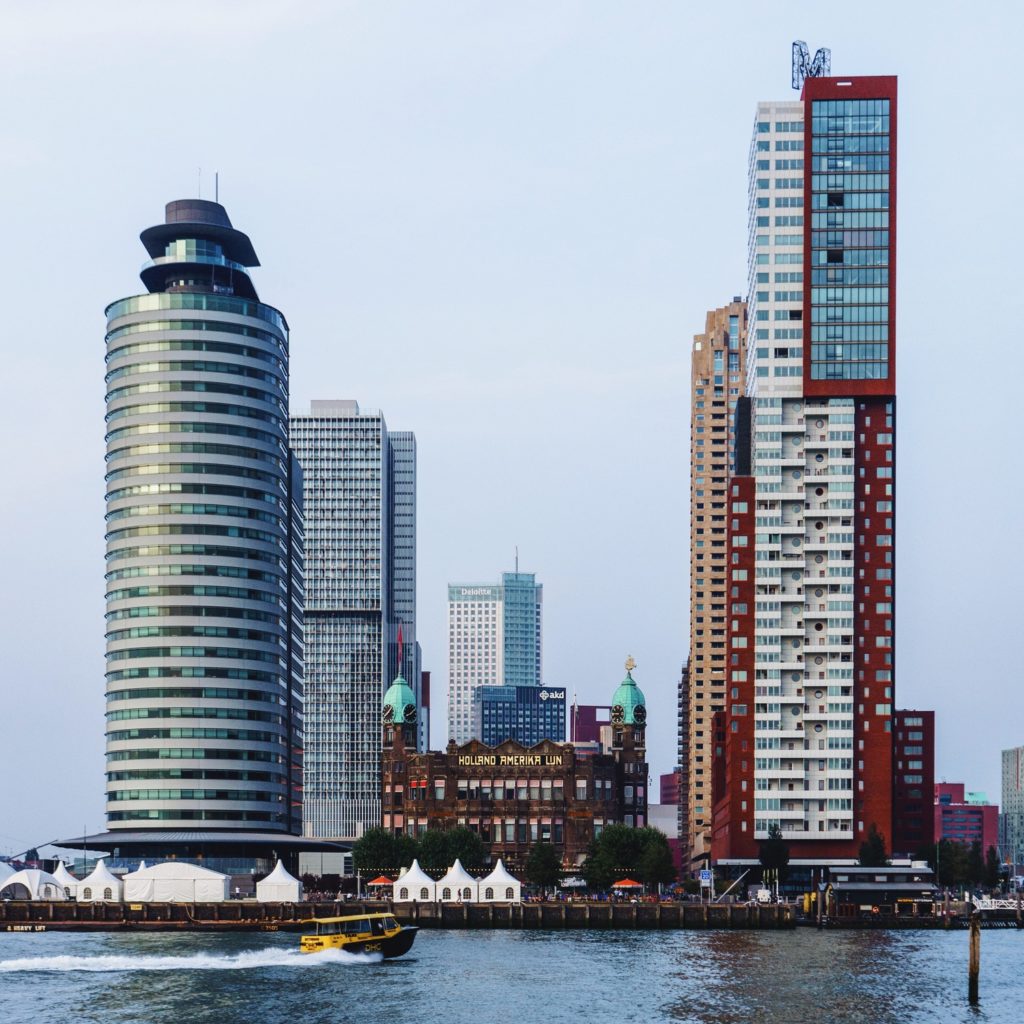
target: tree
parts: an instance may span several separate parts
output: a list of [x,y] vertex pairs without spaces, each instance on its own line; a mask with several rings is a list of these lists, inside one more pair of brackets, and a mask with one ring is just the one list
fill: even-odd
[[484,857],[484,845],[478,834],[469,828],[463,827],[458,827],[446,832],[448,844],[448,862],[446,866],[451,866],[457,858],[465,869],[470,870],[480,867],[483,863]]
[[648,840],[640,856],[638,871],[641,880],[646,884],[652,886],[670,883],[676,879],[677,874],[671,850],[666,836],[655,830],[650,830],[655,833]]
[[790,856],[789,848],[783,837],[779,824],[774,824],[769,827],[768,839],[760,842],[759,858],[762,868],[762,877],[764,881],[771,881],[784,882],[788,874],[788,867]]
[[525,874],[528,882],[545,890],[556,886],[561,879],[562,873],[561,859],[556,848],[549,843],[535,843],[530,850],[525,865]]
[[[600,834],[591,844],[587,858],[582,868],[583,877],[591,888],[607,889],[626,875],[644,875],[644,854],[650,848],[660,845],[668,852],[666,837],[659,830],[647,827],[635,828],[624,825],[609,825],[604,828]],[[650,853],[647,865],[652,877],[664,874],[664,859],[660,853]]]
[[391,831],[383,828],[374,828],[366,831],[361,838],[352,847],[353,862],[358,872],[377,874],[384,872],[395,872],[398,868],[409,865],[416,854],[416,843],[412,838],[401,834],[397,835]]
[[889,863],[887,855],[884,836],[878,829],[876,824],[872,823],[865,841],[861,844],[859,854],[859,862],[862,867],[880,867],[885,866]]
[[976,839],[972,843],[967,853],[966,872],[966,881],[973,886],[977,886],[983,881],[985,874],[985,865],[981,840]]
[[933,858],[929,858],[929,862],[936,872],[936,881],[941,887],[955,888],[964,885],[967,880],[967,864],[968,850],[965,844],[943,838],[936,846]]
[[475,832],[465,827],[459,827],[449,830],[430,828],[420,835],[418,842],[418,856],[421,866],[427,870],[444,870],[450,867],[457,858],[468,871],[480,867],[484,857],[483,843]]
[[1002,865],[995,847],[989,846],[986,853],[984,869],[984,880],[985,884],[988,888],[993,889],[1000,885],[1002,877]]
[[629,825],[606,825],[599,836],[592,842],[583,866],[583,877],[592,889],[610,889],[612,884],[623,878],[624,874],[639,874],[640,856],[647,842],[646,834],[657,829],[634,828]]
[[430,828],[418,837],[418,857],[421,867],[427,870],[445,870],[454,862],[449,856],[450,846],[447,832],[439,828]]

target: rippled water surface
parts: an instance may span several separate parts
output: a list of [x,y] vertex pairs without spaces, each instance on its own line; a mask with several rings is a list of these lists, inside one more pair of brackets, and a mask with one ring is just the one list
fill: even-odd
[[341,953],[299,955],[297,935],[136,934],[0,933],[0,1019],[5,1024],[100,1022],[107,1024],[250,1024],[364,1022],[379,1024],[503,1024],[678,1021],[723,1024],[811,1024],[1024,1021],[1024,933],[1000,929],[983,932],[980,1007],[972,1011],[966,1004],[967,932],[819,932],[801,929],[794,932],[421,932],[409,957],[389,962]]

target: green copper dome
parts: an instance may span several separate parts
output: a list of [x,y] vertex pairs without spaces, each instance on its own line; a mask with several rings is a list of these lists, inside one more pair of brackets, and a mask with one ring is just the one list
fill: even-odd
[[615,691],[612,700],[612,719],[616,724],[641,725],[646,725],[646,707],[644,695],[632,677],[631,672],[635,665],[633,659],[629,658],[626,663],[627,674],[625,678]]
[[383,717],[385,722],[404,723],[411,724],[415,722],[417,717],[417,708],[415,695],[400,673],[385,693],[383,704]]

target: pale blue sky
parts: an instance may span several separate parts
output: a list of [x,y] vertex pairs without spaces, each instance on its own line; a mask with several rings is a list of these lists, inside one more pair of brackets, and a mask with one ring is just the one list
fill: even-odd
[[435,683],[435,743],[443,742],[447,581],[496,579],[514,555],[545,584],[546,679],[596,703],[608,700],[631,652],[651,709],[652,772],[675,764],[675,686],[687,646],[688,347],[707,310],[746,290],[746,157],[756,101],[789,97],[789,42],[832,46],[834,73],[900,75],[897,704],[938,709],[938,775],[999,796],[999,748],[1024,743],[1021,708],[1021,330],[1019,326],[1022,139],[1019,4],[572,2],[274,2],[76,3],[7,0],[0,46],[0,221],[5,307],[4,477],[0,545],[3,566],[0,779],[31,781],[36,800],[0,804],[0,851],[103,825],[103,306],[141,289],[139,230],[160,220],[165,201],[196,194],[199,165],[207,198],[219,169],[222,201],[263,259],[255,281],[263,299],[285,311],[292,328],[293,407],[314,398],[355,398],[419,437],[419,634]]

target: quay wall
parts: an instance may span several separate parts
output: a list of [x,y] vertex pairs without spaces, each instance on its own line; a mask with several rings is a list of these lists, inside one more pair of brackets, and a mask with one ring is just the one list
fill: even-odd
[[0,931],[108,931],[137,930],[300,931],[311,918],[389,911],[402,923],[441,929],[522,929],[789,929],[797,924],[794,909],[789,906],[750,906],[738,904],[703,905],[686,903],[620,904],[597,902],[500,904],[402,903],[258,903],[244,900],[202,904],[170,903],[92,903],[13,901],[0,904]]

